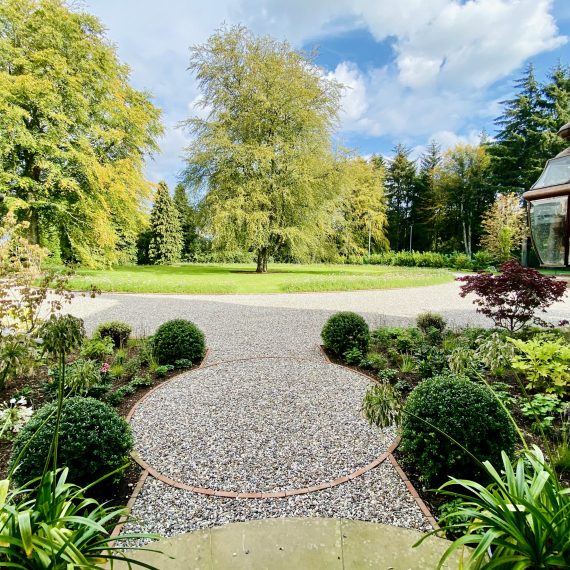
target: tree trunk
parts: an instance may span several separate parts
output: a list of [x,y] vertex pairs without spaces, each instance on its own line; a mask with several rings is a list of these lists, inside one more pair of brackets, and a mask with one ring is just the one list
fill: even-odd
[[31,244],[39,244],[39,217],[37,212],[35,209],[31,209],[29,215],[29,219],[28,238]]
[[258,249],[257,256],[257,264],[256,273],[263,273],[267,272],[267,263],[268,251],[266,247]]

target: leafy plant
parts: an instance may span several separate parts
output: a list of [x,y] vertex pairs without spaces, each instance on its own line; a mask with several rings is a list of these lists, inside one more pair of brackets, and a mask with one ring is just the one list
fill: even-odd
[[[0,481],[0,563],[4,567],[9,567],[34,570],[54,570],[78,568],[103,569],[112,567],[114,561],[120,560],[127,564],[152,569],[153,567],[130,558],[125,552],[133,549],[123,545],[119,548],[113,544],[112,530],[128,512],[125,508],[114,508],[98,503],[95,499],[84,497],[84,490],[67,482],[69,469],[61,469],[55,475],[50,471],[39,481],[32,481],[30,486],[38,489],[23,488],[9,491],[10,480]],[[127,533],[122,535],[122,539],[158,539],[158,535],[144,533]]]
[[325,347],[338,356],[342,356],[348,351],[354,348],[359,349],[362,354],[366,354],[368,350],[370,335],[369,328],[364,318],[357,314],[352,312],[340,312],[331,316],[327,321],[322,330],[321,335]]
[[343,356],[346,363],[353,364],[357,365],[361,363],[364,357],[362,352],[358,347],[353,347],[346,351]]
[[560,437],[552,451],[552,465],[557,474],[566,476],[566,477],[570,475],[570,425],[567,421],[562,424],[560,432]]
[[562,298],[566,290],[566,283],[551,277],[543,275],[534,269],[523,267],[515,261],[508,261],[501,266],[501,273],[497,275],[485,273],[460,277],[456,280],[463,282],[460,295],[464,297],[473,292],[477,297],[474,301],[478,312],[492,319],[496,326],[513,331],[518,330],[531,321],[542,325],[544,322],[534,314],[538,311],[545,312],[547,307]]
[[188,359],[177,359],[174,363],[175,368],[191,368],[193,365],[192,361]]
[[153,371],[154,374],[159,378],[166,376],[168,372],[169,372],[174,369],[174,365],[158,365]]
[[67,372],[65,380],[65,387],[70,392],[79,395],[84,395],[101,382],[101,368],[98,362],[91,360],[79,359],[67,366]]
[[[23,484],[36,477],[41,476],[49,456],[50,444],[54,436],[54,430],[58,424],[57,457],[63,466],[69,467],[72,480],[81,485],[86,485],[101,477],[126,465],[133,443],[130,427],[113,409],[104,403],[92,398],[72,397],[63,402],[60,421],[56,425],[56,415],[57,403],[46,405],[37,411],[15,439],[12,452],[10,470],[17,469],[14,473],[14,479],[17,484]],[[26,452],[22,455],[24,448]]]
[[[526,450],[514,465],[505,451],[501,453],[503,469],[500,474],[489,460],[484,462],[484,468],[492,483],[486,487],[475,481],[453,478],[441,487],[441,493],[462,500],[462,504],[442,518],[445,525],[449,520],[449,527],[458,529],[463,535],[450,546],[443,555],[437,567],[441,568],[452,553],[469,545],[467,567],[475,570],[485,568],[510,568],[523,570],[541,568],[566,568],[570,566],[570,491],[562,487],[556,476],[547,464],[541,451],[536,445],[532,450]],[[471,521],[465,535],[463,522],[451,522],[458,517]],[[460,487],[464,492],[450,491],[449,487]],[[420,539],[419,544],[434,532]],[[490,548],[491,554],[490,561],[487,554]]]
[[363,400],[362,407],[363,414],[370,423],[383,428],[400,423],[400,415],[401,403],[399,394],[391,384],[383,382],[378,384],[371,384],[368,388]]
[[37,349],[31,341],[28,335],[21,334],[14,334],[7,336],[0,336],[0,390],[4,389],[10,381],[18,377],[31,372],[37,365]]
[[401,354],[400,372],[405,373],[413,373],[416,369],[416,364],[415,360],[412,355],[406,354]]
[[[422,481],[429,485],[442,481],[451,474],[461,477],[467,475],[482,476],[480,465],[472,459],[474,455],[479,461],[499,459],[501,450],[513,453],[515,433],[511,422],[489,389],[466,379],[452,376],[439,376],[424,381],[415,388],[407,399],[403,407],[400,448],[408,463],[414,467]],[[445,434],[452,436],[456,442],[451,441]]]
[[496,398],[497,398],[509,409],[511,409],[517,401],[516,397],[512,395],[511,386],[507,383],[496,380],[491,383],[491,388]]
[[103,360],[105,357],[113,355],[114,351],[114,340],[110,337],[104,337],[102,338],[96,338],[86,341],[81,348],[80,352],[81,356],[88,359]]
[[529,419],[535,420],[536,426],[540,429],[547,429],[551,427],[555,418],[555,414],[562,412],[566,407],[559,397],[553,394],[544,394],[540,393],[535,395],[527,401],[521,403],[520,408],[522,415]]
[[523,373],[528,381],[527,388],[556,393],[564,395],[570,382],[570,346],[560,340],[552,340],[542,337],[538,337],[525,341],[518,339],[510,339],[511,343],[522,353],[515,356],[512,362],[512,366]]
[[475,354],[477,359],[494,375],[502,375],[504,371],[510,367],[515,353],[513,345],[499,333],[494,332],[490,335],[485,337],[481,337]]
[[448,371],[448,364],[447,357],[444,351],[438,347],[426,345],[421,347],[414,354],[417,364],[417,371],[422,378],[430,378]]
[[440,314],[432,312],[426,312],[418,315],[416,319],[416,323],[418,328],[422,333],[426,334],[431,328],[435,329],[441,333],[445,328],[447,324],[445,320]]
[[94,332],[93,337],[103,339],[109,337],[113,340],[114,346],[116,349],[120,349],[126,346],[131,333],[132,333],[132,327],[127,323],[115,320],[113,321],[102,323],[98,325]]
[[390,382],[396,378],[398,373],[398,371],[394,369],[390,368],[385,368],[387,369],[379,370],[377,373],[377,377],[380,382],[384,382],[385,383]]
[[122,364],[116,363],[111,366],[112,367],[108,370],[112,376],[112,377],[120,379],[125,373],[125,368]]
[[401,394],[407,394],[412,391],[413,388],[411,384],[405,380],[398,380],[394,385],[395,390]]
[[388,363],[387,359],[384,355],[374,352],[369,352],[366,356],[362,358],[359,365],[363,368],[372,370],[377,371],[387,367]]
[[175,319],[162,324],[157,330],[153,338],[152,343],[154,354],[159,364],[171,364],[180,359],[185,358],[194,362],[198,361],[204,356],[205,350],[205,337],[201,330],[195,325],[189,321],[181,319]]
[[451,372],[457,375],[461,375],[471,377],[477,374],[478,363],[475,352],[471,349],[462,346],[458,346],[448,355],[448,365]]

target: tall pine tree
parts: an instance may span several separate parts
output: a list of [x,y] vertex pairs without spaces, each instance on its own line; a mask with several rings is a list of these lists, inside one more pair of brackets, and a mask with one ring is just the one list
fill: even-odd
[[545,129],[544,136],[545,160],[546,160],[556,155],[567,147],[567,142],[556,134],[559,128],[570,121],[570,66],[564,66],[559,63],[555,68],[551,70],[547,78],[547,82],[543,88],[543,97],[542,101],[544,110],[544,121]]
[[513,192],[519,196],[535,182],[543,169],[545,160],[545,102],[542,90],[536,78],[533,65],[529,65],[522,77],[515,82],[517,93],[513,99],[503,101],[504,109],[503,113],[495,122],[499,129],[494,143],[488,146],[491,159],[492,177],[496,190],[504,194]]
[[417,228],[414,232],[413,248],[419,250],[439,250],[444,239],[447,211],[445,198],[438,183],[439,167],[442,160],[441,146],[435,141],[431,141],[419,159],[420,163],[419,172],[416,182],[418,195],[417,213],[418,221]]
[[183,240],[178,211],[171,197],[167,186],[165,182],[160,182],[156,191],[154,204],[151,212],[150,223],[150,233],[149,256],[151,263],[156,264],[168,264],[180,261],[183,244]]
[[177,184],[175,188],[173,200],[175,206],[178,212],[183,241],[182,254],[182,259],[189,260],[196,251],[198,240],[196,212],[189,202],[188,195],[185,188],[182,184]]
[[416,170],[414,162],[409,159],[410,150],[399,143],[394,149],[395,155],[386,170],[385,186],[388,208],[388,236],[391,248],[398,251],[409,247],[409,237],[412,230],[412,225],[415,221],[414,216],[417,196],[416,179]]

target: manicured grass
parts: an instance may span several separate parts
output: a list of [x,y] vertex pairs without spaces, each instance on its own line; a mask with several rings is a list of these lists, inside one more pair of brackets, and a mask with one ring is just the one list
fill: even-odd
[[413,287],[446,283],[454,279],[449,270],[404,267],[340,265],[317,264],[313,265],[271,264],[267,274],[256,274],[254,264],[178,264],[171,266],[126,266],[108,270],[98,270],[80,269],[70,283],[71,288],[78,290],[88,289],[93,283],[103,291],[112,292],[216,294],[242,293],[240,294],[356,290]]

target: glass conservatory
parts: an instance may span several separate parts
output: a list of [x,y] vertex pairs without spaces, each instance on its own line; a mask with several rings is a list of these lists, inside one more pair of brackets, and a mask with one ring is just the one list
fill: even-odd
[[[528,201],[528,213],[532,242],[543,266],[562,267],[569,265],[570,214],[569,209],[570,183],[570,146],[548,162],[543,172],[531,189],[523,194],[523,198]],[[563,139],[570,139],[570,122],[561,128],[558,133]]]

